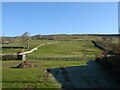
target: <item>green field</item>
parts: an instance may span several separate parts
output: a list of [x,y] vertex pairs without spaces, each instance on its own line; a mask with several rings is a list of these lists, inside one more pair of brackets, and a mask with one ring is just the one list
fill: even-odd
[[64,41],[54,44],[47,45],[39,47],[37,51],[35,51],[27,56],[42,57],[81,57],[85,55],[90,57],[94,57],[95,53],[99,52],[98,51],[98,49],[96,49],[90,41]]
[[[2,84],[3,88],[22,88],[26,86],[41,88],[60,88],[60,86],[53,78],[49,76],[47,81],[46,82],[45,77],[46,73],[43,71],[46,69],[56,68],[74,66],[79,66],[86,65],[86,62],[90,60],[94,60],[97,53],[99,53],[99,50],[96,48],[94,46],[91,42],[91,40],[101,40],[101,37],[98,38],[98,36],[76,36],[75,37],[69,36],[63,37],[55,37],[55,40],[32,40],[29,42],[30,46],[30,49],[26,49],[26,51],[31,49],[41,44],[48,43],[58,42],[59,43],[51,44],[47,44],[38,48],[39,49],[27,55],[27,60],[25,61],[29,61],[32,62],[33,65],[37,65],[37,67],[25,69],[19,69],[11,68],[9,67],[14,67],[18,65],[21,61],[22,62],[24,61],[16,60],[18,61],[13,60],[9,61],[2,61]],[[53,59],[47,60],[38,59],[40,60],[33,59],[29,59],[32,57],[36,58],[43,57],[47,58],[51,57],[52,58],[57,57],[59,58],[64,57],[71,58],[69,57],[74,57],[71,61],[67,60],[56,60],[58,59],[51,60]],[[14,41],[9,44],[5,44],[2,46],[11,46],[20,47],[22,46],[20,42],[18,41]],[[22,49],[4,49],[3,48],[2,53],[17,53],[17,52]],[[74,58],[76,58],[78,57],[82,58],[77,61],[76,62]],[[114,39],[113,42],[117,43],[117,38],[112,38]]]
[[[57,84],[50,76],[46,82],[44,79],[45,75],[44,71],[45,69],[54,68],[66,67],[71,66],[75,66],[86,65],[87,60],[73,61],[49,60],[50,61],[44,60],[29,60],[29,59],[26,61],[33,61],[31,62],[35,65],[37,65],[40,67],[36,67],[27,69],[14,69],[9,67],[12,67],[17,66],[21,61],[5,61],[1,62],[3,63],[2,73],[4,74],[2,75],[3,83],[2,81],[3,88],[23,88],[25,86],[30,86],[32,87],[37,86],[37,88],[60,88],[59,84]],[[82,56],[86,55],[90,57],[94,57],[95,54],[98,50],[95,48],[94,47],[90,41],[62,41],[60,42],[55,44],[51,44],[39,47],[37,51],[35,51],[32,53],[28,55],[28,57],[30,56],[39,57],[37,56],[44,57],[50,57],[48,56],[55,57],[62,57],[60,56],[69,57],[84,57]]]
[[23,61],[3,61],[2,64],[3,64],[2,71],[2,87],[5,88],[23,88],[23,87],[28,85],[33,86],[31,87],[37,86],[37,88],[57,88],[61,87],[57,84],[56,84],[55,80],[54,80],[50,77],[48,77],[48,81],[46,81],[44,80],[45,74],[44,70],[46,69],[55,68],[63,67],[74,66],[86,65],[86,62],[88,61],[44,61],[40,60],[42,61],[32,60],[28,60],[26,61],[31,61],[34,65],[38,65],[39,67],[30,68],[26,69],[14,69],[9,67],[13,67],[16,66],[21,62]]
[[[29,49],[25,49],[25,51],[30,50],[35,47],[41,44],[48,43],[56,42],[57,41],[49,40],[31,40],[29,43],[30,48]],[[9,44],[5,44],[4,46],[4,44],[1,46],[8,47],[12,47],[10,46],[15,47],[22,47],[22,45],[20,41],[13,41],[13,42]],[[22,49],[2,49],[2,53],[16,53]]]
[[[63,49],[65,49],[63,54],[64,54],[64,56],[67,56],[69,52],[69,56],[71,52],[71,55],[78,55],[79,53],[77,53],[79,49],[81,49],[82,46],[85,45],[84,47],[86,46],[86,48],[90,49],[88,47],[90,47],[91,46],[91,43],[89,43],[91,40],[95,40],[95,41],[102,40],[103,36],[71,36],[71,35],[68,35],[68,36],[54,36],[54,40],[31,40],[29,41],[29,46],[31,47],[29,49],[25,49],[26,52],[26,51],[31,49],[41,44],[44,44],[44,43],[60,42],[61,40],[64,41],[64,42],[61,43],[59,45],[56,46],[56,45],[55,46],[54,45],[53,46],[52,45],[51,46],[50,45],[45,47],[43,47],[43,50],[42,50],[42,48],[40,47],[41,51],[39,49],[38,54],[39,52],[41,53],[40,55],[46,56],[45,55],[43,55],[44,54],[44,52],[43,52],[43,54],[41,53],[41,51],[47,51],[49,53],[49,52],[55,52],[54,55],[56,54],[57,56],[62,55],[61,52]],[[3,44],[1,46],[3,46],[3,47],[10,47],[11,45],[12,47],[22,47],[22,44],[21,41],[17,40],[10,41],[10,43],[7,44]],[[2,53],[16,53],[22,49],[4,49],[2,50]],[[109,36],[107,37],[107,36],[104,36],[105,38],[109,39],[110,38],[110,40],[112,40],[113,43],[118,43],[118,37],[111,37]],[[62,50],[57,52],[57,51],[55,52],[55,49],[57,49],[58,50],[59,47]],[[68,40],[71,41],[71,42],[67,42],[68,43],[68,45],[66,43],[64,40]],[[81,43],[74,43],[74,42],[72,42],[73,41],[75,40],[75,41],[81,42]],[[44,50],[44,48],[49,47],[47,48],[48,50],[47,50],[46,49]],[[89,41],[86,43],[85,41]],[[88,46],[84,44],[88,44]],[[48,48],[51,48],[51,49],[48,49]],[[47,53],[45,53],[48,56]],[[60,47],[60,45],[62,46]],[[53,49],[52,47],[54,47]],[[73,51],[72,49],[74,49]],[[76,52],[75,50],[77,50]],[[69,46],[69,45],[71,45]],[[66,46],[68,46],[66,47]],[[74,48],[74,47],[76,47]],[[81,47],[79,48],[79,47]],[[73,48],[71,49],[71,48]],[[49,51],[49,50],[51,50]],[[59,53],[57,54],[57,53]],[[60,54],[58,55],[58,54]],[[79,41],[78,40],[79,40]],[[84,41],[84,42],[83,42]],[[65,44],[66,44],[66,45]],[[90,45],[90,46],[89,46]],[[69,48],[70,48],[70,49]],[[84,49],[84,48],[83,48]],[[68,49],[69,49],[69,50]],[[74,51],[75,51],[75,52]],[[52,56],[53,56],[53,55]]]

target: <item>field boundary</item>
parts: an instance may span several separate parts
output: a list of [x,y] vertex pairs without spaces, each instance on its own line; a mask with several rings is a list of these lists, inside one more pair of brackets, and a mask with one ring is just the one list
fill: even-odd
[[40,60],[55,60],[68,61],[75,61],[88,60],[94,60],[96,58],[92,57],[40,57],[32,56],[28,56],[27,59],[31,59]]

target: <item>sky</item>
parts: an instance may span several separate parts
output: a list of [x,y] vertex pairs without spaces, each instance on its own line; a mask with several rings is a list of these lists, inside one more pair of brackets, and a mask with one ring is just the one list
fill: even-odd
[[2,5],[2,27],[3,31],[2,31],[4,36],[19,36],[23,34],[25,32],[29,32],[31,36],[41,34],[41,35],[58,34],[117,34],[118,32],[118,3],[116,2],[3,2]]

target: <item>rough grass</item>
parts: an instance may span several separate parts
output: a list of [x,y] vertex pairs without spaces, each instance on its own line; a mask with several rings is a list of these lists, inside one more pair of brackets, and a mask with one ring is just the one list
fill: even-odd
[[33,61],[34,66],[35,65],[39,65],[41,67],[37,67],[25,69],[14,69],[9,67],[13,67],[19,65],[17,64],[23,61],[4,61],[2,62],[3,66],[2,71],[2,84],[3,88],[21,88],[27,85],[33,86],[31,87],[37,86],[37,88],[57,88],[61,87],[57,84],[56,83],[51,77],[48,77],[48,81],[45,81],[44,78],[45,74],[44,70],[50,68],[55,68],[64,67],[71,66],[86,65],[86,61],[41,61],[31,60],[27,60],[29,61]]

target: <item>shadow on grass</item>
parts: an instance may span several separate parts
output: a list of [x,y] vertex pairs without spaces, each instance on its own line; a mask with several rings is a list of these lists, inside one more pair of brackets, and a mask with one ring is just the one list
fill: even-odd
[[101,66],[100,66],[94,61],[90,61],[86,64],[88,65],[78,66],[64,67],[49,69],[47,69],[48,72],[52,74],[52,75],[59,84],[61,84],[61,86],[63,89],[67,89],[67,88],[71,89],[80,88],[120,88],[120,87],[115,77],[112,76],[109,72],[105,71],[102,68],[101,70]]

